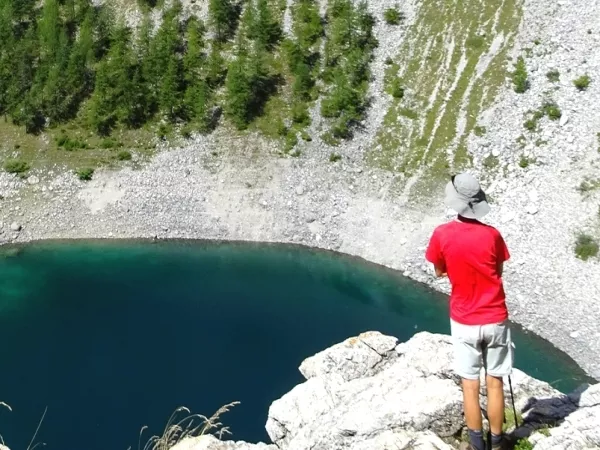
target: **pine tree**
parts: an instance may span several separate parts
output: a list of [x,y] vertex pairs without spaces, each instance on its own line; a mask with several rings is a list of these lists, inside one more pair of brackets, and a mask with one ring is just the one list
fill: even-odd
[[35,16],[34,9],[36,4],[36,0],[6,0],[11,2],[14,15],[14,19],[19,22],[26,20],[31,21]]
[[212,44],[207,63],[207,68],[206,81],[209,86],[214,89],[222,85],[225,81],[228,69],[222,56],[220,46],[213,42]]
[[282,31],[279,24],[272,14],[267,0],[257,0],[256,14],[254,21],[251,25],[250,38],[255,39],[262,48],[270,49],[279,41]]
[[39,123],[38,119],[37,106],[28,98],[27,94],[33,85],[35,74],[35,63],[38,57],[38,42],[36,29],[32,26],[26,32],[22,38],[16,42],[13,49],[10,62],[11,66],[10,75],[8,79],[8,88],[5,93],[6,109],[11,115],[15,123],[19,125],[29,124],[28,129],[35,130],[34,124]]
[[209,0],[209,14],[210,24],[214,31],[217,42],[223,42],[229,39],[233,34],[237,26],[238,12],[232,0]]
[[59,122],[67,119],[68,103],[68,99],[66,70],[69,59],[69,44],[67,34],[64,28],[60,33],[59,39],[57,45],[57,53],[54,57],[54,63],[50,68],[44,84],[41,101],[44,114],[48,117],[51,123]]
[[13,58],[15,42],[14,39],[14,30],[13,23],[14,13],[11,0],[0,0],[0,114],[6,114],[8,109],[8,92],[13,71]]
[[167,65],[165,73],[161,80],[159,100],[160,111],[171,121],[175,121],[181,115],[182,101],[182,75],[180,67],[180,63],[176,55],[172,55]]
[[42,15],[39,21],[40,59],[46,64],[51,65],[59,51],[59,42],[61,33],[62,25],[60,17],[59,5],[58,0],[45,0],[42,10]]
[[183,81],[179,58],[179,54],[182,49],[182,32],[179,20],[179,14],[181,7],[180,2],[175,2],[173,7],[163,13],[163,21],[155,36],[151,39],[148,57],[144,60],[142,73],[148,92],[152,111],[157,108],[172,121],[179,113],[183,95],[182,88]]
[[252,86],[252,80],[247,68],[248,60],[247,56],[243,50],[239,49],[237,56],[231,63],[228,69],[227,76],[225,83],[226,91],[226,99],[225,112],[239,130],[244,129],[248,126],[250,119],[250,110],[253,97]]
[[205,45],[204,38],[204,29],[201,23],[194,17],[193,17],[188,20],[186,31],[186,40],[187,44],[183,58],[183,63],[185,74],[185,80],[188,85],[193,84],[195,80],[200,78],[202,69],[206,63]]
[[78,40],[73,44],[65,72],[65,114],[66,118],[71,118],[75,116],[83,100],[91,94],[93,88],[94,68],[93,66],[95,61],[93,34],[93,16],[90,10],[86,15],[84,20],[80,27]]
[[131,47],[130,30],[124,26],[120,26],[113,32],[113,43],[107,55],[100,63],[96,76],[95,88],[90,102],[89,119],[91,124],[99,134],[108,134],[113,127],[118,123],[122,124],[128,127],[137,127],[145,121],[145,95],[141,81],[141,71]]
[[204,29],[201,23],[192,17],[187,24],[186,37],[187,44],[185,53],[183,58],[184,76],[186,87],[184,100],[185,110],[185,116],[190,120],[195,121],[201,131],[208,131],[208,115],[210,96],[210,89],[207,80],[208,70],[204,39]]

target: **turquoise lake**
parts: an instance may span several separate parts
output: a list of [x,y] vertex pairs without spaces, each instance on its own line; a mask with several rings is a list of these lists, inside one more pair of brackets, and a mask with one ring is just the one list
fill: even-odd
[[[295,247],[242,243],[79,241],[38,243],[22,247],[0,248],[0,399],[13,407],[11,412],[0,407],[0,434],[12,449],[26,448],[46,407],[47,412],[37,437],[50,450],[137,450],[139,430],[146,424],[150,429],[144,436],[160,432],[173,410],[182,404],[196,413],[210,415],[224,403],[241,402],[220,419],[232,430],[231,438],[251,441],[268,440],[264,427],[270,403],[304,380],[297,369],[303,359],[334,344],[371,329],[406,340],[419,331],[449,333],[447,297],[390,271],[357,259]],[[534,335],[515,329],[516,366],[534,376],[547,381],[566,392],[589,380],[571,359]]]

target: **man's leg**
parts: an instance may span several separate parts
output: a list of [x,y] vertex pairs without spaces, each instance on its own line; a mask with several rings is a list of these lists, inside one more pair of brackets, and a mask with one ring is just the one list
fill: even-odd
[[481,349],[479,341],[479,327],[470,326],[464,325],[451,321],[451,333],[453,338],[454,360],[455,371],[462,378],[463,400],[463,404],[465,419],[469,434],[469,439],[473,450],[485,450],[482,429],[482,420],[479,399],[479,390],[480,386],[479,377],[482,364],[481,353]]
[[513,346],[511,338],[510,329],[507,323],[503,323],[485,327],[484,332],[485,338],[488,342],[486,354],[486,368],[487,372],[486,377],[488,401],[488,415],[492,440],[492,449],[500,448],[503,434],[502,427],[504,420],[505,401],[503,377],[511,375],[513,364]]
[[468,428],[472,430],[482,430],[482,417],[479,399],[480,387],[479,379],[475,380],[462,378],[462,382],[463,396],[465,421]]
[[486,377],[487,395],[487,411],[491,434],[499,436],[502,434],[502,428],[504,420],[504,412],[505,404],[503,386],[503,378],[494,376],[488,374]]

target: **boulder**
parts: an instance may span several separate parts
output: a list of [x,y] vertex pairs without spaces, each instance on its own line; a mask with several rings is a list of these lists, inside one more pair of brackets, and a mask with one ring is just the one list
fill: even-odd
[[[452,436],[462,430],[462,395],[456,378],[449,375],[449,367],[433,372],[425,367],[433,359],[428,352],[426,362],[420,347],[426,339],[425,334],[415,341],[396,346],[397,339],[373,332],[349,339],[308,359],[301,364],[300,371],[308,379],[271,405],[266,427],[271,440],[281,448],[299,450],[319,448],[326,449],[385,449],[391,441],[396,445],[416,439],[432,442],[430,438],[419,433],[432,432],[443,437]],[[434,339],[427,348],[432,349],[439,343],[449,346],[449,340],[426,333]],[[449,358],[441,358],[443,366],[449,366]]]
[[230,441],[222,441],[211,435],[205,435],[197,437],[186,437],[170,449],[173,450],[278,450],[276,446],[264,444],[265,443],[252,444],[241,441],[236,442]]
[[[298,369],[307,380],[296,386],[281,398],[273,402],[269,410],[266,430],[273,444],[221,441],[211,436],[188,438],[174,446],[173,450],[385,450],[394,449],[417,450],[452,450],[457,442],[456,438],[464,431],[460,379],[454,372],[452,365],[452,345],[450,336],[425,332],[417,333],[409,341],[398,344],[397,339],[377,332],[367,332],[339,343],[304,360]],[[516,437],[529,436],[535,450],[582,450],[600,448],[600,384],[583,386],[567,396],[547,384],[515,369],[511,377],[516,406],[524,421],[515,432]],[[510,387],[505,382],[507,406],[510,409]],[[485,385],[482,381],[482,408],[486,408]]]
[[22,229],[21,225],[16,222],[14,222],[10,225],[10,229],[13,231],[17,232],[21,230]]

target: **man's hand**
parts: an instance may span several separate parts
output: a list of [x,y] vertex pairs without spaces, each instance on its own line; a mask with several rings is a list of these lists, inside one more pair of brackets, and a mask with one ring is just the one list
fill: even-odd
[[437,265],[434,265],[435,273],[438,278],[446,277],[447,275],[445,268]]

